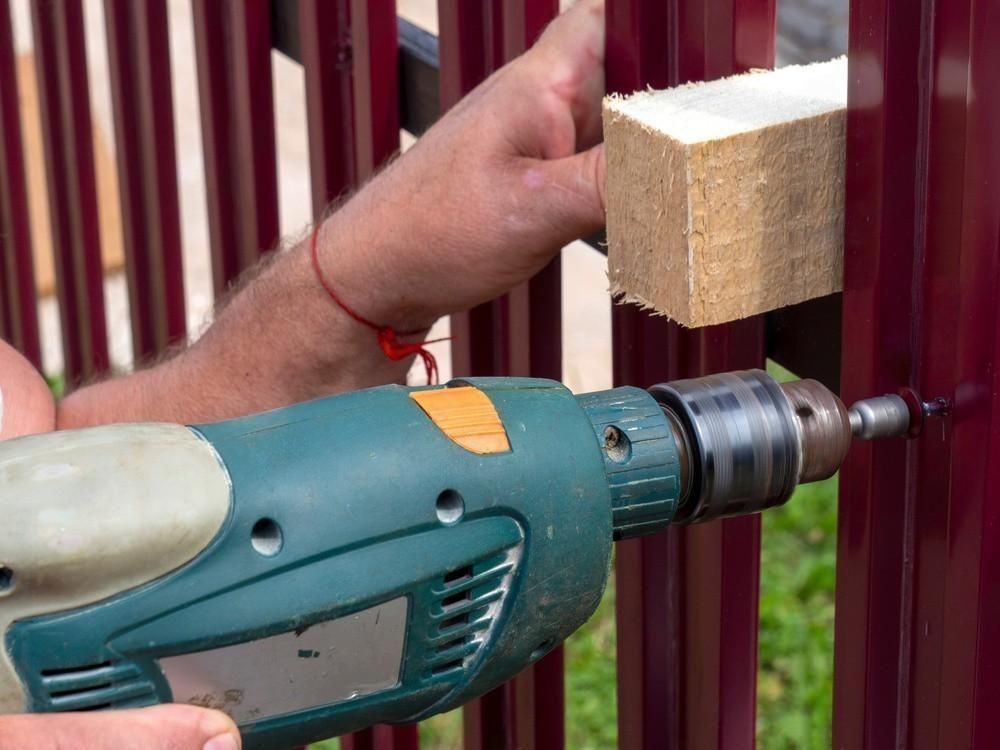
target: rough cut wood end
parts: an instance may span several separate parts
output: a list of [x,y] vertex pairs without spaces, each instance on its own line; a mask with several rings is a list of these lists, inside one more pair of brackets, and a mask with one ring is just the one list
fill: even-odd
[[847,74],[845,58],[827,62],[751,73],[708,83],[689,84],[663,91],[649,91],[604,100],[604,129],[607,157],[609,272],[612,293],[649,308],[684,325],[697,327],[727,322],[839,291],[842,283],[844,164]]

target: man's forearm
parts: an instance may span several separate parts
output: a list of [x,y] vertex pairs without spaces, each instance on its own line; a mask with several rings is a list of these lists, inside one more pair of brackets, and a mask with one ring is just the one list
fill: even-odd
[[[58,426],[62,429],[111,422],[142,421],[198,422],[229,418],[336,392],[404,380],[412,357],[394,363],[381,352],[373,331],[349,317],[326,293],[315,274],[308,239],[266,261],[219,312],[213,324],[195,344],[160,365],[78,390],[59,403]],[[380,285],[374,277],[380,249],[371,245],[358,247],[371,241],[349,223],[349,217],[333,216],[324,223],[318,236],[319,256],[324,273],[340,294],[361,310],[383,311],[385,306],[372,301]],[[433,322],[424,316],[420,326]]]

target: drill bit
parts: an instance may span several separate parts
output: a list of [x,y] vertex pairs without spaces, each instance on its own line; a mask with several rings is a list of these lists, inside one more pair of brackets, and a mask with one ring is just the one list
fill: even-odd
[[861,400],[852,405],[848,411],[848,416],[852,433],[855,438],[865,440],[905,436],[910,429],[911,417],[910,410],[904,398],[894,394],[889,394]]

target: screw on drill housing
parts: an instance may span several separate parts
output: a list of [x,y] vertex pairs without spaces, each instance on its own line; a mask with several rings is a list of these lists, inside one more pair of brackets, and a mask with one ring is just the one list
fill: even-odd
[[631,454],[629,438],[617,427],[609,424],[604,431],[604,445],[607,456],[613,461],[617,463],[623,463],[628,460]]

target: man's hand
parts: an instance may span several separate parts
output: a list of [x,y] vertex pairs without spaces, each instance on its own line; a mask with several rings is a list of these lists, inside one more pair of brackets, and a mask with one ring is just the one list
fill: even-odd
[[79,748],[83,750],[238,750],[241,746],[240,735],[230,718],[219,712],[187,705],[170,704],[140,709],[104,712],[0,716],[0,750],[59,750],[65,748]]
[[340,289],[368,317],[406,331],[429,326],[436,318],[493,299],[539,271],[566,244],[604,226],[604,154],[601,140],[601,100],[604,93],[604,3],[600,0],[584,0],[551,23],[536,46],[492,76],[462,100],[406,154],[373,181],[332,218],[330,229],[324,228],[324,267]]
[[[594,232],[604,224],[604,156],[600,141],[604,46],[603,1],[583,0],[553,22],[531,50],[489,78],[431,128],[415,146],[373,180],[319,227],[319,259],[324,275],[342,299],[365,318],[400,332],[420,332],[440,317],[488,301],[533,276],[569,241]],[[413,357],[393,362],[382,353],[372,330],[352,319],[330,299],[317,280],[307,240],[258,267],[254,279],[221,310],[213,325],[193,347],[163,365],[79,391],[60,404],[59,427],[137,420],[193,422],[228,418],[336,392],[404,380]]]

